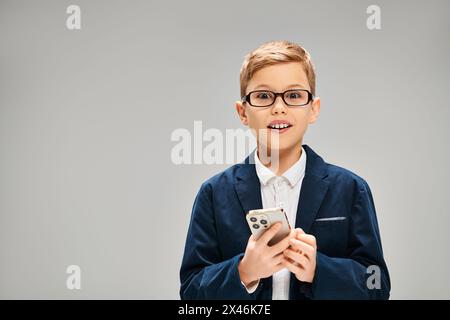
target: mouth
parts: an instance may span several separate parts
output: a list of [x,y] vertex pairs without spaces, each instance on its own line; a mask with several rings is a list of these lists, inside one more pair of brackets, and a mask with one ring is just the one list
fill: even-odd
[[290,123],[284,122],[282,123],[272,123],[267,126],[270,132],[279,133],[279,134],[287,131],[292,126]]

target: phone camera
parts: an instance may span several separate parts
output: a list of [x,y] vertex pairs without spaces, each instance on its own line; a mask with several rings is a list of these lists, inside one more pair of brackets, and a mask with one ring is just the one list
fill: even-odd
[[251,217],[250,220],[252,222],[256,222],[257,220],[257,218],[255,217]]
[[260,226],[257,224],[253,224],[253,228],[255,229],[259,229]]
[[260,219],[260,222],[261,224],[266,225],[267,224],[267,220],[262,219],[261,221]]

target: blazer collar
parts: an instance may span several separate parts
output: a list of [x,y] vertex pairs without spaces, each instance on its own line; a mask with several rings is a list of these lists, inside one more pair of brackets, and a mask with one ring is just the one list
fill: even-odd
[[[302,228],[307,234],[310,229],[328,189],[330,183],[326,178],[328,175],[327,167],[323,159],[306,144],[302,146],[307,154],[306,163],[305,175],[303,179],[300,193],[296,216],[296,223],[295,228]],[[260,182],[256,173],[254,161],[254,155],[255,149],[237,168],[234,184],[235,190],[246,215],[249,210],[262,208],[262,203],[260,187]]]

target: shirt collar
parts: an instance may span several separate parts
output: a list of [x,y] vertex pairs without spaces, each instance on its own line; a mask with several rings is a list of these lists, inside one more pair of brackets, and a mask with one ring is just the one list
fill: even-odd
[[[293,187],[303,178],[305,174],[306,164],[306,152],[302,146],[302,151],[299,160],[292,165],[288,170],[284,172],[282,176],[290,183],[291,187]],[[255,150],[254,155],[254,159],[256,171],[258,177],[260,181],[263,185],[267,184],[269,180],[276,176],[276,174],[268,168],[262,164],[257,154],[257,150]]]

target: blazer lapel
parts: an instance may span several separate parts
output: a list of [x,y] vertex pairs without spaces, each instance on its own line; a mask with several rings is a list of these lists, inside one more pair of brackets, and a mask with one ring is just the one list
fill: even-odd
[[[262,203],[260,182],[256,172],[254,161],[254,150],[237,169],[235,177],[234,187],[244,212],[246,214],[253,209],[262,209],[263,207]],[[272,299],[272,277],[267,278],[261,279],[264,289],[258,294],[259,298],[266,299]]]
[[296,217],[296,227],[302,228],[305,233],[308,233],[315,219],[316,215],[327,192],[330,183],[325,179],[328,175],[325,163],[322,158],[318,155],[307,145],[302,145],[307,155],[307,160],[305,174],[302,183]]
[[258,178],[253,160],[254,150],[237,169],[234,187],[240,202],[245,214],[249,211],[255,209],[262,209],[262,203],[260,187],[260,183]]

